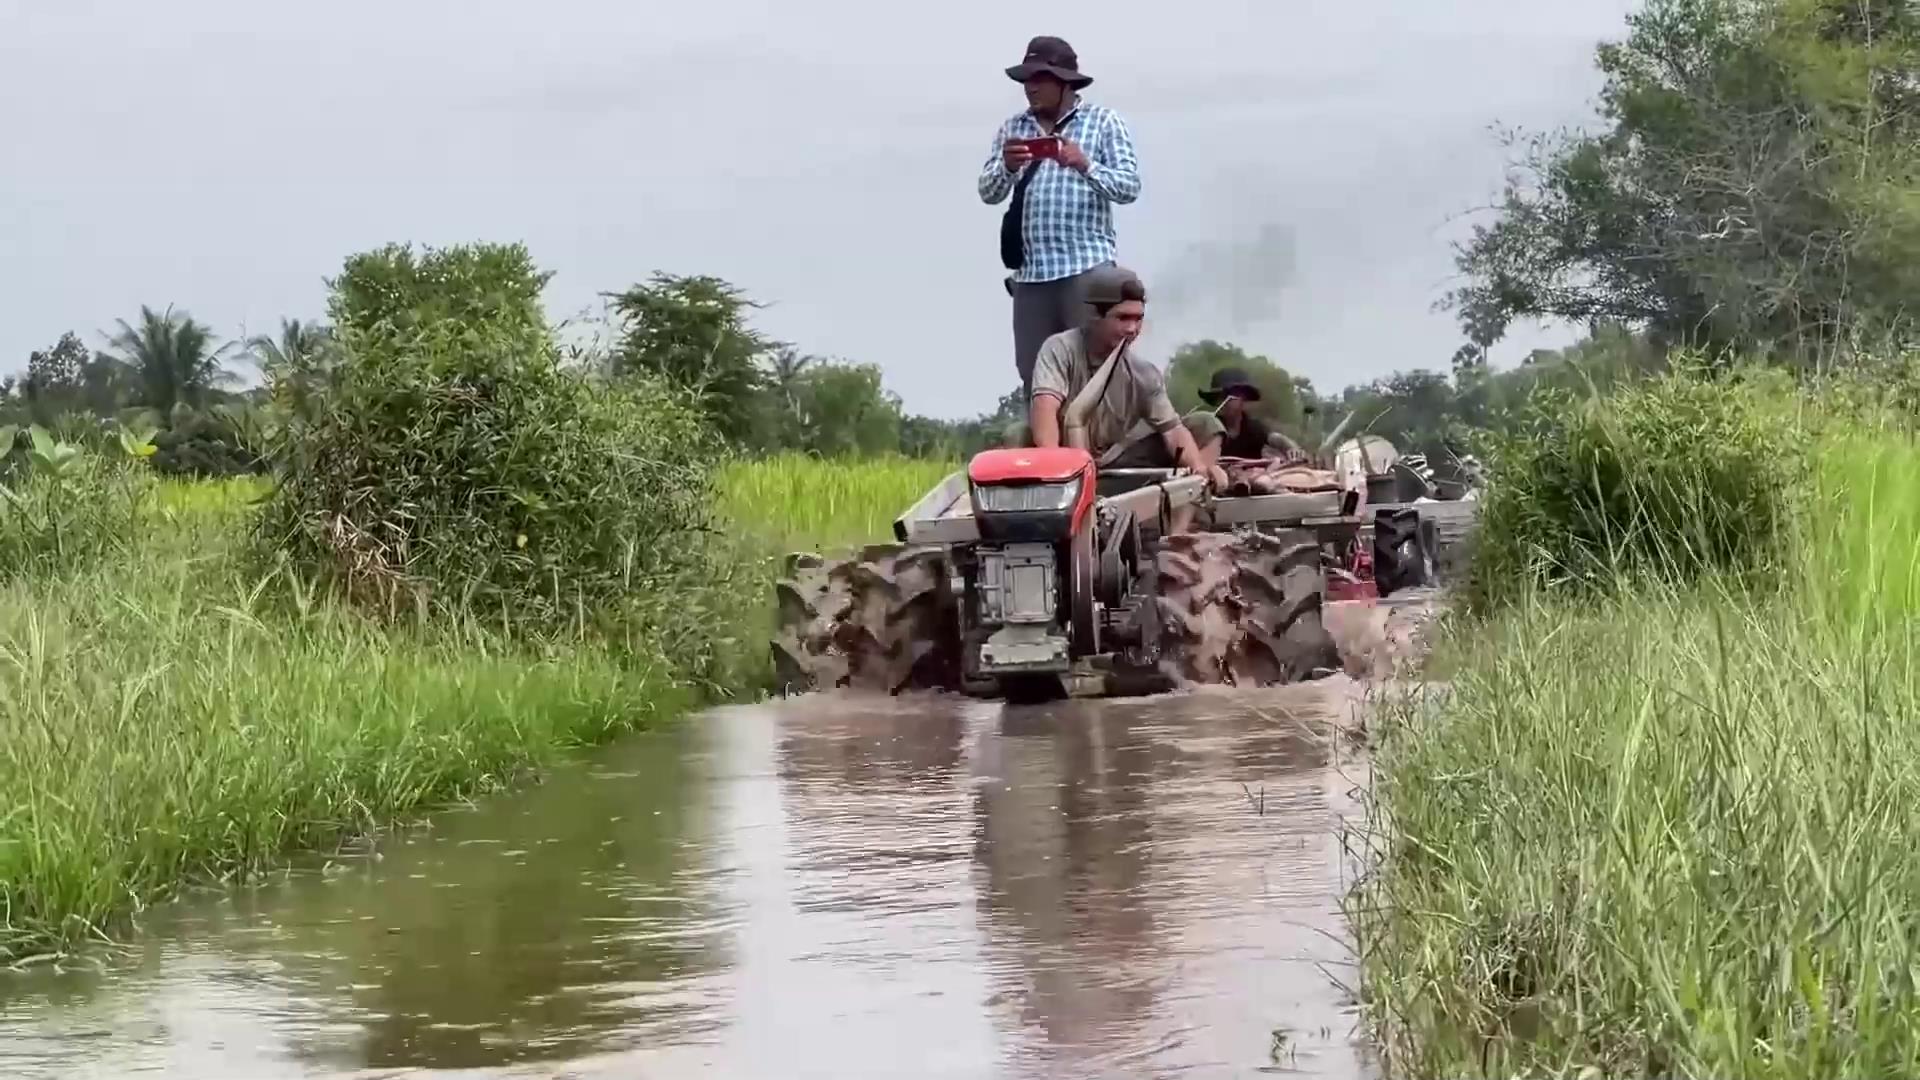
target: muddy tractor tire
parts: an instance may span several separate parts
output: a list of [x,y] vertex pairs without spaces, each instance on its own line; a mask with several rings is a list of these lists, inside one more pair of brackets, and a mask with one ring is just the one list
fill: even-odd
[[776,585],[778,616],[771,648],[777,690],[788,694],[842,688],[894,693],[918,689],[954,689],[960,684],[956,603],[949,588],[947,560],[941,548],[873,544],[855,558],[829,561],[812,554],[789,555],[782,579]]
[[1324,581],[1319,540],[1308,530],[1288,530],[1277,533],[1192,533],[1163,537],[1155,558],[1157,602],[1162,620],[1162,668],[1169,677],[1191,684],[1276,685],[1321,677],[1341,669],[1337,647],[1321,621]]
[[1436,578],[1436,529],[1433,521],[1411,508],[1378,511],[1375,517],[1373,535],[1373,563],[1376,586],[1381,597],[1399,591],[1433,584]]
[[1238,538],[1236,564],[1242,602],[1242,633],[1233,656],[1234,681],[1243,685],[1269,685],[1314,679],[1342,670],[1342,661],[1335,642],[1323,623],[1324,575],[1321,540],[1310,530],[1285,530],[1274,533],[1251,533]]

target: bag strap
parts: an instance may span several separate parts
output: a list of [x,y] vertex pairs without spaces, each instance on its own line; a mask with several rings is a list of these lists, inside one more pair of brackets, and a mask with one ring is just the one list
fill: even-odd
[[1039,169],[1041,161],[1035,160],[1028,164],[1016,180],[1006,213],[1007,218],[1014,223],[1013,227],[1018,230],[1023,223],[1024,197],[1028,186]]
[[[1027,165],[1016,180],[1003,221],[1003,261],[1009,269],[1017,269],[1025,264],[1024,238],[1022,234],[1024,221],[1024,198],[1027,188],[1039,170],[1042,163],[1037,159]],[[1077,106],[1053,131],[1054,137],[1061,137],[1065,130],[1079,115]],[[1019,245],[1019,261],[1016,265],[1012,260],[1013,252],[1008,250],[1010,243]]]
[[1097,466],[1104,469],[1133,447],[1147,438],[1160,434],[1149,425],[1145,425],[1145,431],[1137,430],[1143,422],[1136,422],[1135,430],[1109,448],[1097,461]]
[[[1106,467],[1136,445],[1148,438],[1158,435],[1151,425],[1142,420],[1136,420],[1126,435],[1111,446],[1097,459],[1097,467]],[[1098,402],[1103,404],[1113,385],[1114,378],[1124,369],[1129,380],[1134,376],[1131,367],[1132,357],[1123,353],[1115,362],[1116,366],[1104,387]]]

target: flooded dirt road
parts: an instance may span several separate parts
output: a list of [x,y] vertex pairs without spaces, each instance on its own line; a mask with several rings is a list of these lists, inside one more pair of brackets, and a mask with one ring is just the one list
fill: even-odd
[[416,1075],[631,1077],[1213,1077],[1365,1075],[1339,898],[1351,875],[1338,830],[1364,777],[1349,745],[1331,732],[1357,707],[1354,683],[1337,679],[1291,688],[1015,709],[975,701],[822,697],[717,712],[678,729],[629,739],[525,791],[436,817],[431,830],[386,840],[380,853],[291,871],[259,886],[148,911],[134,953],[103,970],[0,974],[0,1076],[389,1077]]

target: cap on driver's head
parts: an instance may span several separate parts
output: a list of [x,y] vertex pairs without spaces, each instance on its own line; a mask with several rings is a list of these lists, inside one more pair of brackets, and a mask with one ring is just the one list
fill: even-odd
[[1143,282],[1133,271],[1111,264],[1097,268],[1089,273],[1084,292],[1085,302],[1099,311],[1128,300],[1145,303],[1146,293]]

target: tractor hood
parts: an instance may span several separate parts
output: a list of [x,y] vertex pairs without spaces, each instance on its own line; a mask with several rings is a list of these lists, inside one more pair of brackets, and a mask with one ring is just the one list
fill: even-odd
[[1080,476],[1090,467],[1092,459],[1085,449],[1065,447],[1048,448],[1008,448],[983,451],[972,458],[968,468],[969,481],[976,485],[995,485],[1029,483],[1055,483],[1068,481]]

